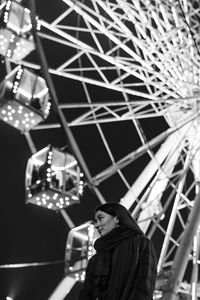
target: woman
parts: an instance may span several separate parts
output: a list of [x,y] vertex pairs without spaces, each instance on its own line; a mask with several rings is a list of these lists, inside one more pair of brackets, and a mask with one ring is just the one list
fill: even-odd
[[95,226],[101,236],[95,242],[94,246],[96,253],[89,261],[86,273],[85,281],[79,295],[78,300],[149,300],[153,299],[153,291],[155,286],[156,276],[156,258],[154,250],[150,240],[146,237],[125,207],[117,203],[106,203],[98,207],[95,211]]

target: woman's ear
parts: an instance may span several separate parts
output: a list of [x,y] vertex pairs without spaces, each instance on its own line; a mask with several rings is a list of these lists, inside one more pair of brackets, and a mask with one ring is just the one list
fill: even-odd
[[115,222],[117,226],[119,223],[119,221],[117,217],[115,217]]

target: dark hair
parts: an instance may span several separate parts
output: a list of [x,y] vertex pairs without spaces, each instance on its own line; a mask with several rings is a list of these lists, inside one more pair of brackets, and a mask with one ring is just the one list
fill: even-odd
[[120,225],[125,227],[134,229],[139,233],[144,235],[144,234],[136,222],[133,218],[128,210],[122,205],[116,202],[109,202],[111,203],[106,203],[101,205],[96,208],[95,209],[95,213],[98,211],[102,211],[110,215],[115,216],[118,218],[119,224]]

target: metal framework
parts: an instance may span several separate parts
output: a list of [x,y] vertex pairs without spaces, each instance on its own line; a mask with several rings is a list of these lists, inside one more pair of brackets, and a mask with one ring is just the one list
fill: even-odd
[[[112,191],[121,198],[121,202],[130,210],[148,236],[154,241],[159,257],[158,267],[159,273],[155,295],[155,299],[173,300],[181,298],[181,294],[189,295],[192,300],[198,300],[199,264],[199,216],[200,149],[199,109],[200,97],[200,37],[199,33],[200,5],[198,0],[86,0],[57,0],[53,5],[60,6],[53,16],[41,18],[41,29],[39,36],[44,45],[49,71],[58,94],[57,108],[65,119],[67,129],[66,134],[79,131],[84,138],[77,142],[82,150],[82,165],[86,166],[91,185],[101,202],[110,201],[108,190]],[[48,121],[35,127],[34,132],[54,129],[60,131],[62,123]],[[99,157],[103,159],[103,163],[95,165],[96,158],[90,160],[84,150],[85,145],[90,146],[90,151],[95,157],[97,149],[95,142],[98,138]],[[40,69],[40,64],[25,58],[19,64],[36,70]],[[35,149],[32,132],[25,134],[31,149]],[[55,291],[56,299],[62,299],[67,290],[58,298],[59,291]],[[66,88],[59,92],[60,82],[65,83]],[[63,211],[66,221],[71,224],[69,216]],[[49,46],[54,50],[54,55],[48,52]],[[95,136],[94,143],[90,136]],[[63,290],[67,286],[61,284]]]

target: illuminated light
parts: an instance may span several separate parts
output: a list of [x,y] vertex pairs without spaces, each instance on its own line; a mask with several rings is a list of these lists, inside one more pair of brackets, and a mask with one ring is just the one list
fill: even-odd
[[54,193],[53,199],[56,200],[58,196],[57,192],[55,195]]
[[[15,83],[14,81],[14,86],[18,86],[19,84],[20,83],[16,81]],[[16,78],[18,77],[15,78],[20,79],[20,77]]]
[[[58,149],[51,146],[49,146],[33,154],[29,160],[27,166],[26,181],[26,187],[30,187],[29,188],[32,194],[32,198],[26,197],[26,202],[29,203],[36,204],[36,196],[45,198],[44,193],[46,196],[46,204],[42,203],[43,207],[52,209],[53,210],[59,210],[79,202],[83,191],[83,180],[80,184],[80,168],[77,163],[73,155]],[[49,206],[48,205],[49,203],[53,203]]]
[[[95,234],[94,225],[89,221],[79,226],[75,227],[69,231],[67,238],[65,252],[65,272],[67,276],[73,276],[78,281],[84,281],[86,272],[85,271],[89,260],[95,251],[93,246],[95,239]],[[81,249],[78,252],[77,249]],[[89,231],[90,233],[92,235],[89,235]]]
[[[12,57],[14,59],[22,59],[35,49],[34,39],[31,31],[32,27],[30,15],[30,11],[22,6],[18,1],[11,1],[11,5],[6,5],[2,11],[1,16],[3,23],[0,29],[1,36],[6,39],[6,47],[0,47],[0,54],[4,56]],[[21,52],[19,45],[23,45],[23,49]],[[37,28],[39,31],[40,26],[37,24]],[[39,23],[38,19],[37,23]]]
[[[21,76],[21,72],[18,72],[16,76],[16,79],[20,80]],[[13,84],[19,85],[19,83],[17,81]]]
[[[31,72],[27,69],[20,66],[18,66],[7,75],[0,85],[0,91],[1,95],[0,104],[0,118],[5,121],[2,116],[6,114],[6,110],[8,110],[8,116],[12,116],[14,118],[9,118],[8,123],[12,126],[16,127],[16,118],[20,121],[17,129],[23,132],[30,130],[38,124],[46,119],[48,115],[46,112],[46,108],[49,100],[49,96],[48,91],[46,94],[42,91],[47,90],[45,80],[41,77]],[[43,92],[42,99],[37,96]]]
[[81,276],[81,280],[84,281],[85,277],[85,275],[83,273]]

